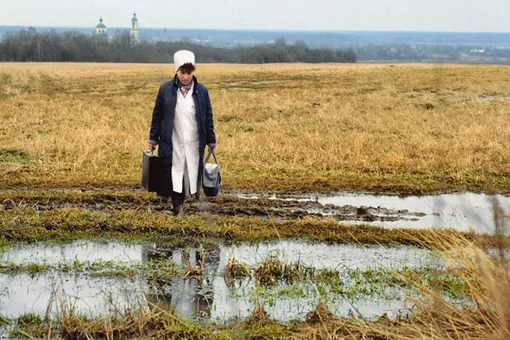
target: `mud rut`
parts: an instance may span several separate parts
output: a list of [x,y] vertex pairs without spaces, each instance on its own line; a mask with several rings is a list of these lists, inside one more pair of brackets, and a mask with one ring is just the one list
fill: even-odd
[[[323,205],[316,200],[317,194],[304,195],[284,193],[274,193],[270,196],[263,193],[240,193],[232,191],[223,191],[218,198],[209,198],[202,195],[200,201],[196,201],[192,198],[188,198],[185,208],[186,215],[204,215],[231,216],[269,218],[280,221],[284,221],[308,217],[332,218],[339,221],[360,222],[360,223],[377,221],[388,222],[416,220],[423,215],[419,212],[414,212],[371,206],[338,206],[330,204]],[[171,213],[171,202],[162,199],[153,194],[149,195],[141,189],[134,187],[116,187],[112,188],[61,188],[32,190],[0,191],[0,209],[9,210],[21,205],[33,208],[42,211],[48,211],[67,208],[77,208],[86,210],[113,213],[125,210],[149,210],[155,213]]]

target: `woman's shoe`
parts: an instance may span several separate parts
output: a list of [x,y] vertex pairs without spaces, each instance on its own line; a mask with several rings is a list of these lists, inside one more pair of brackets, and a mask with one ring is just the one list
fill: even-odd
[[184,216],[184,208],[183,210],[184,204],[180,204],[178,205],[173,207],[172,211],[174,216],[177,216],[183,218]]

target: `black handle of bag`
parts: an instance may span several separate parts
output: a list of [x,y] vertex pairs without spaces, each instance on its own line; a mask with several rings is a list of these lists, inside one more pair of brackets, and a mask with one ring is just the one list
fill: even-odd
[[204,162],[204,163],[208,163],[208,161],[212,153],[214,159],[217,165],[218,163],[218,162],[215,155],[214,151],[211,149],[210,149],[208,154]]

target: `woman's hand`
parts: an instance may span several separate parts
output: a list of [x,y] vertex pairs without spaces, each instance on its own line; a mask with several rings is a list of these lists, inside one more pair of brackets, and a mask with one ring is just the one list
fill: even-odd
[[216,150],[218,146],[218,144],[214,144],[207,146],[209,147],[209,151],[214,151],[212,152],[216,151]]
[[148,148],[146,148],[150,151],[154,151],[155,150],[157,145],[148,143],[147,146],[148,144]]

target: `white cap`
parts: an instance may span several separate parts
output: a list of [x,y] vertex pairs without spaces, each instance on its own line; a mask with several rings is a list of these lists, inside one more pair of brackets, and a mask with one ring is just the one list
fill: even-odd
[[180,50],[175,53],[174,56],[175,71],[177,72],[178,69],[183,65],[187,63],[191,63],[193,66],[195,63],[195,56],[193,52],[185,50]]

